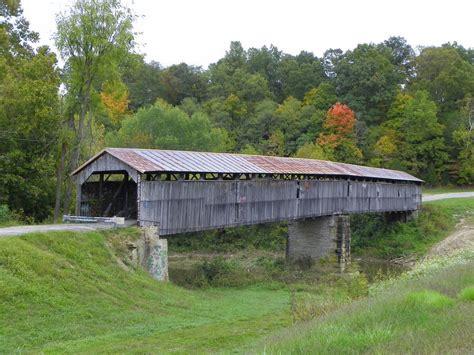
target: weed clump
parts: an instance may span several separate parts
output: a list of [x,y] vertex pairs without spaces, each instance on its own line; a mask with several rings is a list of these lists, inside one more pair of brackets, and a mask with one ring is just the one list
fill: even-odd
[[470,286],[465,288],[460,292],[459,297],[460,299],[468,301],[474,301],[474,286]]
[[426,308],[435,310],[438,309],[442,309],[453,305],[454,301],[450,298],[438,292],[430,290],[421,290],[423,291],[412,292],[407,295],[405,301],[409,306],[413,306],[419,308]]

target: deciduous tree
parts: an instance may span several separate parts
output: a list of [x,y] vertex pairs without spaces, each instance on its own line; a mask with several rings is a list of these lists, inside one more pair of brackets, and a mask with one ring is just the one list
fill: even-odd
[[356,123],[355,113],[347,106],[341,103],[337,103],[328,110],[323,126],[323,130],[316,141],[322,147],[325,154],[339,161],[348,162],[357,162],[361,160],[362,154],[356,145],[354,131]]
[[[69,164],[69,170],[74,170],[80,163],[86,128],[90,129],[93,125],[93,96],[101,86],[104,81],[117,78],[120,60],[128,55],[134,44],[132,26],[134,17],[131,10],[121,4],[120,0],[76,0],[71,7],[57,16],[57,31],[55,37],[56,44],[66,65],[65,69],[65,82],[68,93],[68,110],[72,112],[69,126],[73,128],[76,135]],[[68,180],[64,201],[64,213],[68,212],[72,185],[69,178]],[[73,117],[77,114],[77,120]]]
[[178,108],[170,105],[163,100],[159,100],[151,107],[141,109],[133,115],[126,117],[122,122],[121,128],[116,132],[109,133],[106,137],[107,146],[118,147],[151,148],[202,151],[213,151],[220,152],[227,150],[227,135],[225,131],[217,128],[213,128],[209,119],[204,113],[200,112],[195,113],[191,116]]

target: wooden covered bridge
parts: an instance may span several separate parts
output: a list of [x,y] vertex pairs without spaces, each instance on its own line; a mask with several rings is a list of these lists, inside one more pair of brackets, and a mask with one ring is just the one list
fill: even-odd
[[350,235],[347,214],[372,212],[383,213],[387,212],[405,215],[417,210],[421,202],[421,180],[404,172],[319,160],[217,153],[118,148],[106,148],[73,172],[77,179],[77,216],[123,216],[129,219],[136,219],[139,226],[159,225],[160,235],[166,235],[236,226],[282,221],[292,221],[289,230],[289,255],[297,257],[302,255],[321,256],[336,247],[339,256],[348,254]]

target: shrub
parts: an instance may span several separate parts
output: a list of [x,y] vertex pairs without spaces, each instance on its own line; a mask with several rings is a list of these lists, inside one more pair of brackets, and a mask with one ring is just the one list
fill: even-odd
[[198,265],[198,267],[202,272],[203,275],[210,285],[211,284],[221,277],[234,271],[236,271],[237,268],[235,264],[231,262],[226,260],[222,257],[216,257],[210,261],[206,260],[201,264]]
[[364,214],[351,216],[352,251],[355,253],[364,253],[389,258],[399,257],[414,254],[423,254],[435,243],[440,240],[453,225],[453,219],[449,212],[441,207],[432,205],[425,205],[422,209],[418,219],[405,223],[392,222],[387,220],[384,215]]
[[7,205],[0,205],[0,223],[3,223],[11,220],[12,218],[11,213]]

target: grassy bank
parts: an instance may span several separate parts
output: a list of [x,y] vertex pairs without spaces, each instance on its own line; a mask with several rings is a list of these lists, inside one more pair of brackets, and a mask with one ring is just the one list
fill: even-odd
[[287,330],[278,332],[255,347],[254,351],[270,354],[305,354],[313,353],[324,354],[391,353],[395,354],[418,353],[471,353],[474,349],[474,301],[474,252],[462,254],[437,263],[432,261],[429,267],[421,264],[418,271],[406,274],[400,278],[378,288],[373,296],[356,301],[335,311],[304,324],[297,325]]
[[99,233],[52,233],[0,239],[0,353],[9,353],[17,351],[87,352],[132,351],[208,351],[231,348],[259,337],[277,328],[290,324],[289,307],[289,292],[280,286],[264,285],[250,287],[243,289],[210,289],[189,291],[170,284],[157,283],[141,270],[125,270],[117,263],[116,258],[106,246],[106,237]]
[[374,215],[355,215],[351,217],[352,243],[352,250],[354,254],[376,256],[388,259],[409,256],[422,256],[437,242],[443,239],[452,232],[457,222],[462,218],[469,218],[474,215],[474,198],[466,198],[462,199],[451,199],[435,201],[423,204],[422,209],[419,214],[419,218],[406,223],[387,222],[384,216]]
[[[286,280],[268,277],[242,282],[247,276],[240,266],[233,270],[226,270],[203,288],[185,289],[170,283],[158,283],[141,270],[119,262],[125,254],[124,242],[137,237],[137,230],[126,230],[89,233],[58,232],[45,234],[35,234],[0,239],[0,340],[0,354],[18,351],[49,352],[122,352],[127,351],[150,352],[176,351],[181,352],[205,352],[230,350],[244,346],[274,331],[328,312],[367,294],[367,284],[364,278],[357,274],[338,275],[333,273],[321,276],[316,269],[302,273],[280,270]],[[275,266],[266,265],[272,258],[259,260],[260,269],[275,272]],[[222,265],[209,262],[206,271],[212,273],[212,267],[220,272]]]

